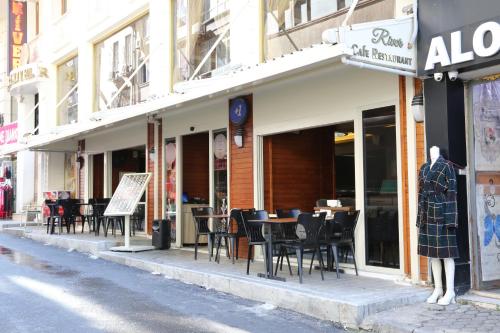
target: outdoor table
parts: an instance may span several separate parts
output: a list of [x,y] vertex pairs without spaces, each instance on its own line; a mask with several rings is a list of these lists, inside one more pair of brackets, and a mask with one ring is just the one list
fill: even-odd
[[285,282],[286,280],[285,278],[274,276],[272,252],[273,248],[272,241],[272,225],[278,225],[290,223],[297,223],[299,218],[270,218],[265,220],[249,220],[248,223],[263,223],[263,235],[266,242],[266,251],[265,255],[267,256],[267,271],[265,274],[261,273],[258,274],[259,277],[277,280]]
[[326,206],[328,207],[314,207],[314,211],[317,212],[318,212],[321,210],[328,210],[332,212],[342,212],[340,211],[347,212],[355,210],[353,209],[355,208],[351,206],[339,207],[330,207]]

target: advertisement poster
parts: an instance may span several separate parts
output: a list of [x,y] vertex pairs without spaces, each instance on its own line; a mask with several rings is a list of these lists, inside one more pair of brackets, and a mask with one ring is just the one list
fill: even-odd
[[482,281],[490,281],[500,279],[500,172],[493,173],[479,172],[476,178],[476,196],[478,233],[480,244],[481,267],[482,277]]
[[500,171],[500,81],[492,81],[483,83],[473,86],[473,101],[474,123],[475,157],[475,166],[477,171]]
[[73,153],[65,153],[65,189],[71,193],[75,193],[76,191],[76,155]]

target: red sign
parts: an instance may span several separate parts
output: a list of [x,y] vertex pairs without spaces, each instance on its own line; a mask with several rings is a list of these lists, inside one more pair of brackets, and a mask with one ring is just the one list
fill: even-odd
[[8,56],[9,61],[8,64],[8,73],[21,65],[21,50],[24,43],[26,43],[27,39],[26,3],[24,2],[9,0],[9,32],[8,41],[9,39]]
[[13,144],[17,143],[18,137],[18,124],[19,123],[15,122],[2,127],[0,127],[0,146],[4,145]]

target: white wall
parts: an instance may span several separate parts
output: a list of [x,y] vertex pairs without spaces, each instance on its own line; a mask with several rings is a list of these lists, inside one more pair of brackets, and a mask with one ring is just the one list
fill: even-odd
[[48,178],[47,187],[43,189],[44,193],[46,191],[65,190],[64,177],[64,172],[65,154],[60,152],[49,152],[48,155]]
[[33,174],[34,162],[34,152],[26,151],[21,152],[17,153],[17,178],[16,199],[16,203],[15,212],[22,212],[23,207],[33,202],[34,198],[34,178]]
[[118,150],[144,145],[146,145],[147,139],[147,124],[145,120],[125,126],[117,126],[116,128],[112,128],[107,131],[98,133],[85,138],[85,150],[89,153],[102,153],[102,152]]

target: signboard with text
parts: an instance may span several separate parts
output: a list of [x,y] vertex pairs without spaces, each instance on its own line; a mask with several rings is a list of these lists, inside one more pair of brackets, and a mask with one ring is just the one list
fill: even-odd
[[27,41],[27,24],[26,20],[27,14],[27,3],[19,1],[9,0],[9,14],[8,37],[8,67],[7,69],[8,73],[20,66],[21,62],[22,47]]
[[18,139],[18,122],[14,122],[7,125],[0,127],[0,147],[3,146],[17,143]]
[[387,68],[391,68],[415,73],[416,69],[416,47],[410,43],[413,30],[413,17],[409,16],[403,18],[370,22],[359,24],[354,24],[348,27],[340,28],[340,35],[341,41],[345,46],[350,54],[347,59],[351,60]]

